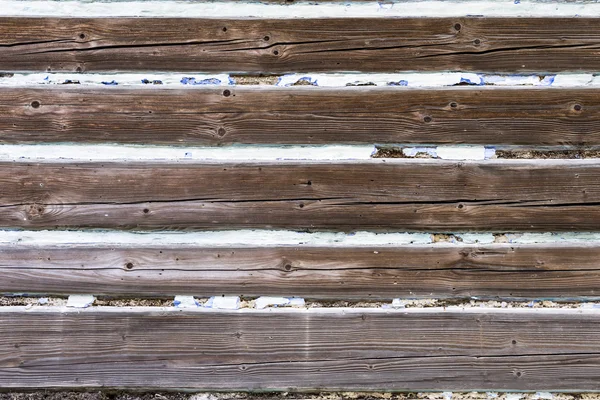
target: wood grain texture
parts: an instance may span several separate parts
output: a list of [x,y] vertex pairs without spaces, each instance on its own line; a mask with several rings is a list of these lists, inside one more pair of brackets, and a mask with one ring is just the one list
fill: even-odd
[[442,231],[461,230],[590,231],[597,230],[600,218],[600,162],[593,160],[491,160],[483,162],[456,162],[436,160],[369,160],[360,162],[278,162],[149,164],[145,163],[0,163],[0,227],[39,229],[45,228],[195,229],[278,228],[308,230],[329,229],[345,231],[362,230],[425,230]]
[[393,88],[297,88],[157,89],[92,88],[70,85],[60,87],[32,88],[0,88],[0,143],[71,142],[102,143],[108,142],[193,145],[253,144],[408,143],[424,144],[473,144],[566,145],[583,146],[600,144],[600,97],[597,89],[467,88],[421,89]]
[[270,73],[331,71],[354,71],[375,72],[408,70],[431,71],[462,70],[518,73],[516,72],[600,71],[600,18],[395,18],[293,19],[271,20],[252,19],[132,18],[29,18],[2,17],[0,21],[0,70],[29,71],[75,71],[88,72],[111,71],[208,71]]
[[583,391],[600,389],[599,314],[597,310],[531,310],[515,311],[496,309],[469,311],[435,309],[402,311],[367,309],[333,309],[242,311],[218,311],[162,309],[129,309],[47,310],[4,307],[0,309],[0,386],[4,388],[128,388],[258,390],[338,390],[378,389],[389,390],[520,390]]
[[274,296],[298,296],[316,299],[345,299],[440,298],[523,299],[542,298],[563,299],[600,298],[600,270],[598,266],[600,247],[596,244],[564,244],[526,245],[499,244],[480,246],[447,245],[378,247],[234,247],[194,248],[174,246],[164,247],[104,247],[101,242],[97,246],[20,248],[14,246],[0,247],[0,293],[87,294],[122,296],[166,297],[185,294],[206,297],[215,295]]

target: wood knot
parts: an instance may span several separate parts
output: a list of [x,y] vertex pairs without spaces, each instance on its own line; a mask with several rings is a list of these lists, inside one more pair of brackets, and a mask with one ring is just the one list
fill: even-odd
[[217,131],[218,136],[222,137],[225,136],[226,132],[226,130],[222,127],[220,127]]
[[454,28],[456,31],[460,31],[462,27],[460,23],[456,23],[454,26]]
[[33,205],[30,205],[27,211],[28,216],[33,218],[34,217],[42,217],[45,211],[45,206],[36,204],[31,204]]
[[40,107],[41,105],[41,103],[39,101],[35,100],[30,103],[30,104],[32,108],[36,109]]

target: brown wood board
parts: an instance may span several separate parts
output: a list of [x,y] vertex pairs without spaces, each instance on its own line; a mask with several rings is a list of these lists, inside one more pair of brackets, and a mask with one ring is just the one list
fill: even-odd
[[262,296],[266,295],[336,300],[411,298],[435,298],[526,299],[539,298],[566,299],[599,298],[600,276],[597,260],[600,256],[600,247],[596,244],[556,244],[521,245],[515,244],[471,245],[414,245],[350,247],[312,246],[218,247],[160,246],[149,247],[109,246],[103,243],[100,234],[96,245],[62,247],[42,245],[31,248],[14,246],[0,247],[0,293],[87,294],[122,296],[166,297],[183,294],[204,297],[216,295]]
[[598,89],[588,88],[573,89],[472,87],[427,89],[387,88],[212,88],[161,89],[155,87],[138,89],[112,87],[96,88],[69,85],[43,88],[0,88],[0,143],[64,142],[201,145],[250,144],[345,144],[378,143],[519,145],[584,146],[600,145],[600,99]]
[[33,229],[61,228],[184,229],[289,228],[304,230],[416,230],[441,231],[461,230],[590,231],[597,230],[600,219],[600,163],[594,160],[491,160],[483,161],[401,160],[366,160],[361,161],[312,162],[306,161],[283,162],[143,163],[0,163],[0,226]]
[[598,390],[600,377],[599,330],[600,315],[597,310],[448,310],[439,309],[399,311],[375,309],[248,310],[236,311],[153,309],[31,309],[2,307],[0,311],[0,386],[4,388],[105,388],[267,390],[381,389],[390,390],[530,390],[575,391]]
[[1,17],[0,22],[0,70],[11,71],[93,72],[126,71],[203,71],[269,73],[336,71],[387,72],[400,71],[440,71],[535,72],[582,71],[595,72],[600,70],[600,18],[489,18],[475,17],[453,18],[327,18],[305,19],[228,19],[176,18],[54,18]]

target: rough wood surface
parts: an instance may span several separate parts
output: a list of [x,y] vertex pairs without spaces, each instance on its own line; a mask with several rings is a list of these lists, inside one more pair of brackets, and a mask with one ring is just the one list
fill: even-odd
[[5,388],[62,388],[73,387],[256,390],[330,389],[441,390],[561,390],[582,391],[599,389],[600,369],[600,315],[597,310],[533,310],[515,311],[496,309],[468,311],[438,309],[402,311],[334,309],[244,311],[225,312],[153,309],[30,310],[0,307],[0,387]]
[[110,142],[197,145],[216,145],[237,143],[282,144],[378,143],[457,144],[581,145],[600,145],[600,97],[597,89],[465,88],[424,89],[389,88],[349,88],[337,89],[315,88],[225,88],[157,89],[92,88],[71,85],[51,88],[0,88],[0,143],[56,142],[77,142],[100,143]]
[[404,70],[435,71],[458,70],[510,72],[600,71],[600,18],[395,18],[293,19],[271,20],[252,19],[134,18],[37,18],[4,17],[0,19],[0,70],[29,71],[78,71],[87,72],[129,70],[263,72],[272,73],[326,71],[393,71]]
[[225,295],[259,296],[264,295],[299,296],[318,299],[345,299],[438,298],[525,299],[538,298],[571,299],[600,297],[600,274],[597,261],[600,256],[600,247],[596,244],[566,244],[522,245],[500,244],[480,246],[446,245],[378,247],[238,247],[194,248],[174,246],[154,247],[103,247],[100,236],[97,246],[20,248],[11,245],[0,248],[0,293],[81,294],[162,297],[184,294],[200,296]]
[[479,162],[456,162],[436,160],[370,160],[359,162],[278,162],[149,164],[145,163],[0,163],[0,227],[55,228],[189,229],[275,228],[353,230],[465,230],[586,231],[597,230],[600,218],[600,162],[592,160],[502,160]]

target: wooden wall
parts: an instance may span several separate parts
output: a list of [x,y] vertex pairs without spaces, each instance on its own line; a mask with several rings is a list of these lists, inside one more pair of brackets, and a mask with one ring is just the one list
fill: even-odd
[[[223,16],[219,15],[164,17],[135,12],[135,3],[107,3],[117,16],[38,14],[15,2],[0,14],[0,293],[42,296],[92,295],[118,299],[229,296],[243,296],[243,308],[224,310],[208,302],[196,307],[93,306],[85,309],[60,305],[0,306],[0,390],[34,389],[289,390],[447,390],[600,391],[600,310],[578,302],[600,299],[600,163],[595,152],[600,144],[600,94],[592,75],[600,70],[600,17],[553,12],[540,16],[471,15],[461,2],[446,4],[466,12],[454,17],[432,7],[430,16],[343,16],[342,5],[324,1],[311,17]],[[407,156],[358,158],[331,150],[332,148],[476,146],[487,156],[422,159]],[[500,85],[462,80],[456,84],[369,83],[370,77],[428,73],[437,80],[458,72],[498,77]],[[225,74],[231,81],[194,86],[143,79],[131,85],[118,84],[124,76],[179,75],[183,83],[196,74]],[[305,73],[309,87],[234,84],[234,73],[246,79]],[[317,302],[298,308],[253,309],[250,300],[260,296],[303,297]],[[322,85],[310,79],[313,74],[359,73],[366,85]],[[393,308],[392,299],[442,299],[447,307]],[[577,302],[555,309],[515,308],[511,302],[549,300]],[[495,149],[530,151],[528,159],[493,157]],[[473,300],[503,300],[506,307],[469,306],[464,303]],[[297,6],[275,1],[259,5],[267,13]],[[59,86],[35,77],[58,73],[69,74]],[[331,156],[293,156],[307,146]],[[534,77],[532,85],[511,84],[521,73]],[[199,148],[210,147],[219,157],[194,156]],[[314,239],[285,241],[299,231]],[[590,81],[581,85],[573,73],[588,74]],[[166,148],[185,157],[159,157]],[[244,13],[245,2],[226,4]],[[410,2],[396,1],[394,7],[411,7]],[[552,85],[557,75],[568,83]],[[156,157],[137,158],[155,150]]]

